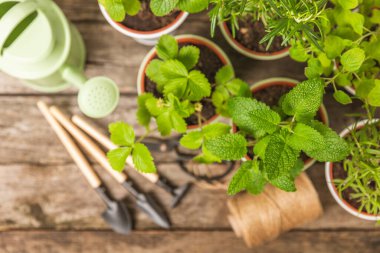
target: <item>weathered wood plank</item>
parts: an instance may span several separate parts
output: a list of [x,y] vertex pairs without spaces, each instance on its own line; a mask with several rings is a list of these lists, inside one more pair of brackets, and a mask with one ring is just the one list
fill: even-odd
[[101,253],[126,252],[131,253],[186,253],[190,252],[195,253],[201,253],[238,252],[242,253],[249,252],[262,253],[266,252],[277,253],[295,252],[310,253],[334,253],[339,252],[352,253],[356,252],[365,253],[369,253],[378,252],[380,248],[380,231],[356,231],[352,232],[338,231],[328,231],[310,232],[296,231],[290,232],[282,236],[277,240],[260,247],[249,249],[230,231],[217,231],[213,232],[205,231],[196,231],[151,232],[136,232],[127,237],[120,236],[110,232],[57,232],[43,231],[39,232],[29,231],[0,233],[0,247],[4,253],[78,253],[82,252]]

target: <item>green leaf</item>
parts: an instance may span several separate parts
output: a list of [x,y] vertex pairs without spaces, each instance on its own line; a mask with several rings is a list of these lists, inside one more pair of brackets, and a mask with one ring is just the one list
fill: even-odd
[[150,3],[150,7],[155,16],[164,16],[168,14],[172,11],[173,11],[179,2],[179,0],[151,0]]
[[191,13],[197,13],[207,9],[209,2],[205,0],[179,0],[178,7],[183,11],[185,11]]
[[161,114],[156,118],[156,120],[157,126],[159,131],[162,136],[166,136],[170,134],[171,133],[172,125],[171,121],[170,112],[165,112]]
[[235,77],[235,74],[232,66],[231,65],[227,65],[219,69],[215,77],[215,81],[217,85],[221,85],[225,84],[230,81]]
[[352,74],[350,73],[342,73],[340,72],[336,78],[335,81],[338,85],[344,87],[344,86],[348,86],[352,85]]
[[183,136],[180,140],[180,144],[184,147],[193,150],[199,149],[201,147],[203,140],[203,133],[199,131],[192,131]]
[[337,0],[337,3],[345,9],[352,9],[356,8],[359,4],[358,0]]
[[291,178],[290,175],[281,175],[281,176],[274,179],[270,180],[270,183],[282,190],[286,191],[287,192],[295,192],[296,190],[294,179]]
[[264,167],[265,172],[270,182],[274,184],[278,187],[282,189],[279,185],[281,183],[274,183],[274,180],[278,179],[278,180],[282,181],[284,177],[288,176],[291,170],[295,164],[299,156],[300,152],[290,147],[287,140],[280,134],[273,134],[268,144],[267,148],[265,152]]
[[209,139],[221,136],[222,135],[230,133],[231,129],[232,128],[228,125],[223,123],[212,123],[214,124],[210,124],[204,127],[203,126],[202,132],[205,138],[208,139]]
[[302,159],[298,159],[294,166],[293,167],[290,172],[290,176],[294,179],[302,173],[304,166],[305,165],[303,160]]
[[380,80],[376,79],[374,84],[375,84],[373,88],[371,90],[368,95],[368,102],[371,106],[380,107]]
[[340,90],[338,90],[334,92],[333,96],[336,101],[344,105],[351,104],[352,102],[352,100],[350,96],[346,93]]
[[121,146],[132,146],[134,143],[135,139],[135,135],[134,131],[132,127],[126,123],[120,122],[114,122],[116,123],[111,123],[109,126],[109,131],[111,135],[111,141],[115,144]]
[[341,54],[345,48],[345,43],[343,39],[337,36],[332,35],[328,35],[325,40],[324,45],[324,49],[326,54],[329,59],[334,59],[341,55]]
[[380,10],[378,9],[373,9],[372,11],[372,15],[370,19],[371,22],[375,24],[380,24]]
[[151,156],[150,152],[147,147],[143,144],[139,143],[136,143],[132,152],[133,163],[138,171],[144,173],[154,173],[157,171],[155,165],[153,161],[153,157]]
[[161,91],[162,90],[158,87],[165,85],[167,81],[167,78],[164,77],[160,69],[163,63],[163,61],[157,59],[153,59],[148,65],[146,70],[146,74],[150,80],[151,80],[157,84],[158,84],[157,88]]
[[202,149],[202,153],[194,158],[193,160],[199,163],[207,164],[214,163],[221,163],[221,159],[220,158],[216,156],[211,153],[203,146]]
[[229,185],[228,190],[228,195],[234,195],[243,190],[248,189],[250,193],[254,194],[258,194],[262,192],[264,188],[266,181],[261,172],[259,168],[259,163],[256,161],[245,161],[241,166],[235,174],[232,179]]
[[344,53],[341,58],[341,63],[345,70],[349,72],[355,72],[360,69],[366,57],[364,50],[360,48],[353,48]]
[[310,57],[306,50],[302,45],[301,43],[297,43],[297,44],[291,46],[290,50],[289,51],[290,57],[296,61],[301,62],[306,62],[309,58]]
[[105,0],[104,4],[105,4],[104,6],[112,20],[117,21],[115,22],[120,22],[124,20],[126,13],[125,9],[124,8],[123,0]]
[[243,130],[253,133],[256,137],[260,137],[266,133],[272,133],[276,131],[281,120],[279,114],[270,109],[268,106],[254,99],[249,98],[237,97],[233,97],[228,102],[228,110],[234,122],[237,126]]
[[138,102],[137,119],[138,123],[143,126],[148,127],[150,123],[151,119],[151,115],[147,107],[146,106],[146,101],[153,98],[153,94],[149,93],[144,93],[138,97]]
[[288,93],[284,98],[281,105],[283,110],[286,114],[291,116],[295,116],[297,120],[301,118],[306,115],[314,115],[319,109],[322,103],[323,94],[324,90],[324,82],[320,79],[312,79],[303,82],[299,84]]
[[[161,36],[156,46],[157,54],[158,55],[160,59],[165,60],[176,59],[178,54],[178,43],[174,37],[170,35],[165,35]],[[167,2],[171,2],[173,0],[167,0]],[[151,0],[151,6],[153,1],[155,0]]]
[[323,72],[323,68],[321,62],[316,58],[311,58],[308,62],[308,67],[305,68],[305,75],[310,79],[317,78],[321,76]]
[[289,139],[289,144],[292,148],[296,150],[309,151],[316,149],[320,149],[324,147],[324,145],[325,145],[323,136],[317,131],[311,127],[301,123],[298,123],[295,127],[292,134]]
[[316,130],[323,136],[324,140],[324,144],[323,148],[319,149],[312,150],[305,152],[308,156],[317,160],[321,162],[337,162],[342,160],[346,158],[349,153],[349,147],[345,140],[343,139],[337,134],[327,126],[320,122],[315,120],[310,123],[310,126]]
[[171,111],[170,116],[170,118],[172,126],[177,132],[182,133],[186,132],[187,128],[187,125],[184,119],[175,111]]
[[164,62],[163,62],[160,69],[162,72],[163,76],[167,79],[169,79],[184,78],[188,76],[188,72],[185,66],[180,61],[176,60],[168,60]]
[[163,105],[163,101],[152,96],[151,97],[147,97],[145,101],[145,107],[150,114],[155,117],[159,116],[159,115],[165,111],[165,109]]
[[254,147],[253,151],[255,155],[263,159],[265,159],[265,152],[271,138],[270,134],[259,141],[254,145]]
[[211,86],[208,80],[205,75],[201,72],[197,70],[194,70],[189,73],[188,80],[188,86],[186,91],[187,97],[185,97],[191,101],[199,101],[203,98],[205,97],[209,97],[211,93]]
[[185,46],[180,49],[178,57],[178,60],[183,63],[184,66],[186,66],[187,70],[190,70],[195,67],[198,62],[200,54],[200,49],[194,46],[190,45],[189,46]]
[[205,140],[205,147],[214,155],[218,157],[223,160],[238,160],[245,156],[247,152],[247,143],[245,139],[242,135],[236,134],[228,134],[214,138]]
[[110,164],[113,169],[119,172],[123,171],[125,166],[126,160],[130,154],[132,150],[132,148],[130,147],[120,147],[122,148],[117,148],[112,150],[107,153],[107,157]]
[[227,91],[233,95],[231,96],[248,97],[252,97],[252,93],[248,84],[244,81],[240,79],[236,78],[235,78],[225,84],[225,87],[229,90]]
[[141,9],[141,2],[138,0],[123,0],[123,2],[124,8],[126,13],[131,16],[136,16],[134,15],[138,14]]
[[[356,94],[359,98],[363,99],[367,99],[369,94],[376,85],[375,84],[375,80],[371,79],[362,79],[359,83],[356,88]],[[376,96],[371,99],[375,98],[376,100]]]

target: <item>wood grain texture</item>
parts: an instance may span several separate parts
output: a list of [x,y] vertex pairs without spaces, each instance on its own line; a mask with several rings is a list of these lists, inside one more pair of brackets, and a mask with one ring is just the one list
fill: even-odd
[[[36,102],[41,99],[56,104],[71,113],[78,113],[75,90],[71,89],[55,95],[42,94],[22,86],[20,81],[0,72],[0,232],[0,252],[4,253],[121,252],[135,253],[146,252],[158,253],[185,252],[243,252],[317,252],[378,252],[380,231],[370,222],[366,222],[349,215],[338,206],[329,193],[325,183],[323,164],[315,164],[308,172],[320,196],[326,214],[311,224],[307,224],[262,247],[251,250],[246,248],[243,241],[233,235],[227,220],[226,193],[220,190],[214,191],[193,187],[181,205],[172,211],[168,208],[171,198],[167,193],[151,184],[133,171],[128,171],[131,176],[145,191],[152,192],[170,214],[174,231],[162,231],[140,212],[135,211],[138,231],[129,237],[122,237],[110,232],[99,216],[104,209],[103,204],[87,183],[36,107]],[[86,73],[89,77],[106,74],[117,82],[123,94],[116,112],[107,118],[94,122],[104,130],[109,122],[123,120],[133,125],[140,136],[144,130],[136,124],[136,82],[139,65],[150,48],[136,43],[133,39],[123,36],[106,23],[98,9],[97,0],[56,0],[70,21],[76,25],[82,34],[88,51]],[[231,48],[217,31],[214,41],[223,48],[230,57],[238,76],[250,83],[269,77],[287,77],[303,80],[303,65],[286,58],[271,62],[256,61],[239,55]],[[179,185],[194,180],[178,168],[175,152],[154,154],[160,172]],[[353,104],[344,107],[333,101],[330,90],[324,100],[329,112],[332,127],[339,131],[352,122],[345,114],[360,111],[360,104]],[[193,15],[177,30],[177,34],[192,33],[210,38],[206,13]],[[95,168],[110,187],[114,197],[125,198],[132,209],[133,202],[124,189],[96,165]]]
[[170,252],[175,253],[230,253],[234,252],[245,253],[251,252],[260,253],[280,253],[284,252],[305,253],[332,253],[341,252],[352,253],[356,252],[365,253],[371,253],[378,252],[380,245],[380,231],[357,231],[349,232],[343,231],[339,232],[331,231],[311,232],[296,231],[290,232],[282,236],[277,240],[258,248],[252,249],[248,249],[231,231],[174,231],[170,232],[146,231],[136,232],[128,237],[119,236],[109,232],[50,232],[40,231],[36,232],[18,231],[0,234],[0,247],[4,253],[79,253],[83,252],[100,253],[126,252],[131,253],[166,253]]

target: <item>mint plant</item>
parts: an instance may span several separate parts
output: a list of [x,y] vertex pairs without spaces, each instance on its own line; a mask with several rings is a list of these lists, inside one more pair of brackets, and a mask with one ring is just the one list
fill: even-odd
[[332,130],[321,122],[314,119],[321,104],[324,91],[324,82],[320,79],[312,79],[299,84],[279,100],[279,106],[274,110],[265,104],[253,98],[235,97],[228,100],[228,111],[239,130],[237,133],[228,133],[212,138],[205,139],[203,144],[208,153],[222,160],[239,160],[247,154],[248,149],[252,149],[254,154],[253,159],[243,163],[230,182],[228,193],[232,195],[244,190],[257,194],[263,191],[265,185],[269,183],[285,191],[296,191],[294,180],[303,168],[303,161],[299,159],[302,151],[308,156],[322,162],[327,161],[341,161],[349,154],[348,144]]
[[233,70],[231,66],[223,66],[215,76],[216,84],[211,84],[204,74],[199,70],[195,69],[200,57],[200,50],[196,46],[190,45],[180,47],[174,37],[167,35],[161,37],[156,47],[157,51],[158,59],[153,59],[149,64],[146,70],[146,74],[157,86],[157,91],[163,96],[157,97],[150,93],[146,93],[138,98],[139,108],[137,114],[139,123],[148,128],[152,117],[156,120],[159,132],[164,136],[168,135],[174,130],[180,133],[186,132],[187,126],[185,119],[195,113],[198,119],[198,125],[201,126],[206,119],[202,118],[202,100],[207,99],[211,99],[218,113],[226,115],[225,108],[227,102],[230,97],[240,95],[245,95],[250,96],[248,84],[236,78]]
[[[150,8],[154,15],[159,16],[164,16],[169,14],[173,11],[177,9],[191,13],[196,13],[202,11],[208,7],[208,1],[200,0],[150,0]],[[139,12],[141,8],[141,4],[140,0],[98,0],[101,5],[104,6],[111,18],[115,21],[119,22],[123,21],[126,15],[133,16]]]

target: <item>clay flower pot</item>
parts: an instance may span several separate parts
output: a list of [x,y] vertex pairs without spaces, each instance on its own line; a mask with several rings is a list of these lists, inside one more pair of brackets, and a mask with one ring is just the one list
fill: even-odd
[[[299,82],[299,81],[293,79],[285,78],[269,78],[256,83],[255,84],[251,86],[251,90],[254,95],[257,92],[265,89],[272,86],[283,86],[292,87],[296,86]],[[325,125],[329,125],[329,121],[328,116],[326,109],[324,105],[321,105],[321,106],[318,113],[321,120]],[[311,158],[309,158],[305,161],[304,170],[305,170],[312,166],[315,162],[315,160]],[[237,132],[237,128],[236,125],[233,125],[233,132]],[[249,160],[251,160],[251,158],[247,154],[244,159]]]
[[250,58],[258,60],[275,60],[283,58],[289,55],[289,48],[285,48],[279,51],[275,52],[260,52],[252,50],[246,47],[234,38],[228,26],[227,22],[222,22],[219,26],[222,33],[224,37],[227,41],[235,50],[244,55]]
[[141,31],[133,29],[128,27],[122,23],[114,21],[109,15],[106,10],[103,6],[99,4],[100,9],[103,15],[109,24],[118,31],[126,36],[130,37],[134,39],[141,44],[150,46],[155,45],[157,41],[162,35],[169,34],[173,32],[185,21],[189,14],[186,12],[181,12],[176,18],[173,22],[161,28],[155,30],[149,31]]
[[[359,210],[351,205],[348,201],[340,197],[337,189],[334,183],[334,176],[333,171],[334,167],[334,163],[328,161],[325,165],[325,176],[326,180],[329,190],[333,197],[340,206],[346,211],[354,216],[365,220],[374,221],[380,221],[380,215],[375,215],[369,214],[363,211],[359,212]],[[365,126],[369,122],[368,120],[364,120],[354,124],[353,124],[348,127],[341,132],[340,135],[343,138],[347,136],[352,130],[357,129],[357,130]],[[374,123],[380,120],[380,119],[375,119],[370,122]]]
[[[223,65],[232,65],[230,60],[221,48],[213,42],[205,38],[199,36],[193,35],[181,35],[175,37],[179,44],[179,45],[184,44],[191,44],[196,46],[200,46],[207,47],[211,51],[219,58]],[[153,48],[146,56],[142,62],[138,73],[137,84],[137,90],[139,95],[146,92],[145,87],[146,75],[146,71],[147,67],[151,60],[158,56],[155,48]],[[219,119],[221,115],[215,114],[205,122],[204,121],[203,125],[207,125]],[[189,125],[188,128],[190,130],[194,130],[199,128],[199,125]]]

